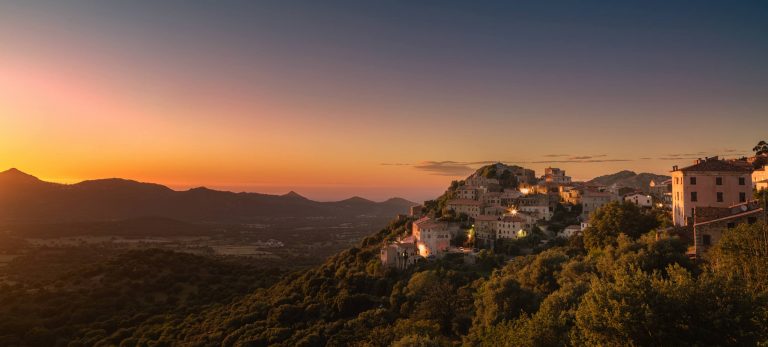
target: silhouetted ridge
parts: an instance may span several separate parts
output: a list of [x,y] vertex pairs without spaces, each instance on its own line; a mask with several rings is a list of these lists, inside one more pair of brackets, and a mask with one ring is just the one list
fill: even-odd
[[0,177],[3,181],[18,182],[42,182],[36,177],[23,172],[15,168],[10,169],[2,172],[0,172]]
[[71,185],[63,185],[44,182],[17,170],[8,170],[0,174],[0,222],[35,223],[66,223],[129,220],[150,216],[174,219],[183,222],[210,222],[239,223],[253,221],[266,217],[353,217],[362,215],[387,217],[406,212],[410,204],[396,200],[379,203],[358,197],[354,197],[340,202],[319,202],[308,199],[293,191],[283,195],[274,195],[254,193],[221,191],[200,187],[184,191],[176,191],[162,185],[117,178],[90,180]]
[[304,200],[308,200],[307,198],[299,194],[294,191],[291,191],[283,195],[282,196],[282,197],[300,199]]

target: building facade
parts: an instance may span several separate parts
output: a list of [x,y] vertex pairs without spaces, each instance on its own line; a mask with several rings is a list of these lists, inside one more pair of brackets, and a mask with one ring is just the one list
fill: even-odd
[[756,200],[728,207],[696,207],[694,227],[694,248],[697,257],[704,255],[708,252],[710,248],[716,244],[728,230],[735,228],[740,224],[752,224],[765,219],[765,212]]
[[673,167],[672,174],[672,203],[673,223],[677,226],[687,226],[693,222],[696,207],[726,207],[745,202],[751,197],[752,191],[751,167],[720,159],[717,156],[698,160],[693,165],[683,168]]
[[445,222],[439,222],[434,220],[429,217],[424,217],[412,223],[412,233],[420,256],[425,257],[432,255],[438,255],[447,250],[450,245],[451,233],[451,229],[449,224]]
[[642,193],[632,193],[624,196],[624,201],[627,201],[641,207],[652,207],[653,201],[652,196]]

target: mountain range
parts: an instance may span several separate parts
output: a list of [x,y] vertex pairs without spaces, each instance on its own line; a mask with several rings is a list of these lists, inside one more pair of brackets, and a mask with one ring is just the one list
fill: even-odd
[[238,193],[214,190],[202,187],[181,191],[177,191],[162,185],[117,178],[90,180],[74,184],[60,184],[42,181],[36,177],[15,169],[0,172],[0,223],[44,223],[110,221],[154,217],[169,218],[185,222],[240,223],[266,218],[303,217],[319,217],[390,216],[406,212],[414,203],[401,198],[393,198],[380,203],[358,197],[334,202],[319,202],[308,199],[294,192],[283,195],[274,195],[255,193]]
[[616,173],[597,177],[589,181],[588,183],[610,186],[615,184],[619,187],[627,187],[641,190],[647,193],[649,190],[649,182],[652,180],[658,183],[670,179],[670,176],[653,174],[651,173],[637,173],[628,170],[624,170]]

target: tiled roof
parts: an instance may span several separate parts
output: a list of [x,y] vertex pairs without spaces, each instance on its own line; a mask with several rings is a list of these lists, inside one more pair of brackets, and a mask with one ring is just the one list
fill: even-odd
[[478,206],[482,204],[480,201],[473,200],[469,199],[452,199],[447,202],[447,205],[469,205]]
[[523,222],[527,221],[519,216],[515,215],[516,216],[504,216],[501,220],[501,221],[506,222]]
[[586,191],[581,195],[584,197],[609,197],[613,195],[612,193],[606,192]]
[[751,167],[730,162],[724,160],[714,159],[706,159],[699,161],[696,164],[676,170],[674,171],[691,172],[703,172],[707,171],[726,172],[751,172]]
[[479,215],[473,218],[476,221],[493,221],[498,220],[498,216],[488,215]]
[[694,227],[701,225],[709,224],[715,222],[721,222],[732,219],[738,218],[755,214],[761,213],[763,211],[762,207],[757,209],[743,212],[724,217],[712,220],[710,220],[698,223],[695,224]]

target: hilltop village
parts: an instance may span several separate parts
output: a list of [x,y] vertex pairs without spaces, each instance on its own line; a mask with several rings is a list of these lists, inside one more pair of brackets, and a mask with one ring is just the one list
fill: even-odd
[[448,254],[465,255],[465,261],[472,262],[478,253],[487,250],[511,256],[530,253],[537,247],[544,247],[551,243],[562,243],[580,235],[589,227],[596,212],[608,204],[630,204],[659,221],[658,234],[673,234],[689,242],[688,256],[693,259],[704,256],[710,247],[718,241],[723,233],[741,223],[753,224],[765,218],[764,202],[757,201],[758,191],[768,191],[767,154],[762,153],[752,158],[726,159],[711,157],[697,159],[687,167],[672,166],[671,176],[657,176],[642,187],[629,187],[618,184],[605,185],[593,182],[575,182],[561,168],[547,167],[542,176],[537,176],[534,170],[501,163],[484,166],[462,181],[454,181],[442,196],[411,208],[409,215],[398,217],[409,219],[409,233],[384,244],[380,252],[381,261],[385,266],[404,269],[418,261],[440,258]]

